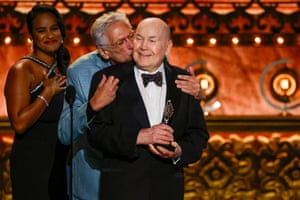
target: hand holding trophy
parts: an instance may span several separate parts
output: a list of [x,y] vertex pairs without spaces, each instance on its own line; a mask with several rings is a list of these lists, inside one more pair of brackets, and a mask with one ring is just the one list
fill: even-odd
[[[174,112],[174,108],[171,100],[169,99],[166,104],[164,109],[163,118],[163,122],[164,124],[168,124],[168,123]],[[175,151],[175,147],[170,144],[169,145],[159,144],[155,144],[155,146],[161,146],[169,150],[170,151]]]

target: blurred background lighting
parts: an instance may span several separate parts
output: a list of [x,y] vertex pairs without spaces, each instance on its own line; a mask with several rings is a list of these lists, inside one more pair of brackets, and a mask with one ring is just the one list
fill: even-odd
[[209,83],[207,79],[201,79],[200,82],[200,88],[203,90],[207,90],[209,87]]
[[209,44],[212,45],[216,45],[217,41],[217,39],[213,37],[209,39]]
[[283,45],[285,41],[283,37],[282,36],[278,36],[280,37],[277,37],[277,43],[281,45],[282,43]]
[[260,37],[258,36],[257,35],[254,39],[254,43],[258,45],[261,44],[262,41]]
[[188,46],[192,46],[194,43],[194,39],[190,37],[186,39],[186,43]]
[[74,45],[78,45],[80,42],[81,41],[79,37],[74,37],[73,39],[73,43]]
[[239,38],[237,37],[233,37],[232,39],[232,43],[236,45],[239,43]]
[[11,38],[12,37],[8,36],[4,38],[4,43],[7,45],[11,43]]

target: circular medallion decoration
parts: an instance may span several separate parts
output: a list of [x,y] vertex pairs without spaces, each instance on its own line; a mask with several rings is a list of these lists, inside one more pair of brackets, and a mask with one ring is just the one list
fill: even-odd
[[199,81],[200,83],[200,87],[205,96],[205,97],[204,101],[208,101],[212,99],[215,96],[217,92],[217,84],[218,84],[216,79],[212,73],[206,69],[202,68],[202,69],[197,71],[196,73],[196,77]]
[[296,72],[286,67],[284,67],[276,73],[274,75],[271,80],[270,88],[272,96],[279,101],[286,103],[290,102],[292,97],[294,96],[298,88],[298,85],[297,76]]
[[[297,99],[296,95],[298,91],[299,87],[298,79],[298,75],[296,71],[292,69],[287,67],[287,63],[289,63],[289,59],[282,59],[277,61],[273,62],[266,67],[263,72],[260,79],[260,89],[263,99],[271,106],[277,109],[281,110],[285,113],[287,110],[294,109],[300,106],[299,98]],[[276,70],[276,67],[280,68]],[[264,86],[267,85],[268,87]]]

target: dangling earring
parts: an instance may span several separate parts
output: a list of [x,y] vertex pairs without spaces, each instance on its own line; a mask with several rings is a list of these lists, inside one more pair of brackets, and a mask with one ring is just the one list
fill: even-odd
[[34,45],[34,43],[33,38],[29,37],[31,38],[28,38],[27,43],[30,47],[32,49]]
[[61,38],[61,44],[65,43],[64,42],[63,38],[62,40]]

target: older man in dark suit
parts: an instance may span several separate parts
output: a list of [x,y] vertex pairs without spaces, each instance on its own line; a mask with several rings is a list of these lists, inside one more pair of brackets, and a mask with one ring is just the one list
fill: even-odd
[[172,46],[170,38],[170,30],[166,23],[158,18],[147,18],[139,23],[134,38],[134,50],[133,54],[134,62],[119,64],[98,72],[93,76],[90,93],[90,97],[93,95],[103,75],[111,76],[119,80],[117,95],[114,101],[99,112],[94,113],[91,108],[87,109],[88,116],[92,120],[90,132],[88,138],[91,145],[103,152],[103,158],[101,166],[101,200],[184,200],[184,176],[183,167],[200,159],[202,151],[206,146],[209,136],[200,104],[194,97],[180,91],[174,83],[179,74],[187,74],[187,72],[166,62],[165,58]]

